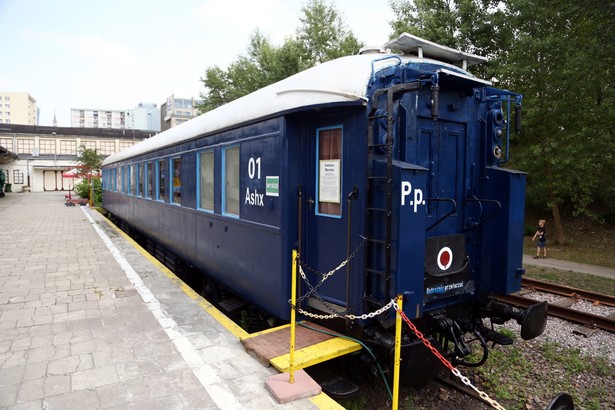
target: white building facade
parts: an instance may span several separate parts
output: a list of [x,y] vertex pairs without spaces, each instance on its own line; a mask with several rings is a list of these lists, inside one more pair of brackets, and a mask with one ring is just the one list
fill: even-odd
[[23,92],[6,92],[0,91],[0,124],[13,124],[34,125],[38,125],[38,110],[36,105],[36,101],[29,93]]
[[134,130],[160,131],[160,112],[155,103],[139,103],[136,108],[123,110],[111,109],[103,109],[71,108],[71,127],[76,128],[104,128]]
[[94,149],[103,157],[116,153],[156,134],[139,130],[117,130],[94,128],[78,128],[11,125],[6,125],[0,128],[0,167],[5,173],[12,192],[68,191],[73,189],[74,181],[68,178],[64,178],[62,174],[77,165],[79,149],[83,146],[89,149]]

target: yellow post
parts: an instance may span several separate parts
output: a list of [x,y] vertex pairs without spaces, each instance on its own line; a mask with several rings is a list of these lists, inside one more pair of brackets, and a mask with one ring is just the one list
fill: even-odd
[[297,250],[293,250],[292,255],[292,267],[291,290],[291,315],[290,338],[290,374],[289,383],[294,383],[294,364],[295,342],[295,335],[296,317],[295,319],[296,313],[295,309],[296,299],[296,280],[298,255]]
[[[401,343],[402,317],[398,311],[396,311],[396,322],[395,341],[394,364],[393,396],[392,401],[392,410],[398,410],[399,392],[399,381],[400,367],[401,357],[400,359]],[[403,310],[403,296],[398,294],[396,302],[399,310]]]

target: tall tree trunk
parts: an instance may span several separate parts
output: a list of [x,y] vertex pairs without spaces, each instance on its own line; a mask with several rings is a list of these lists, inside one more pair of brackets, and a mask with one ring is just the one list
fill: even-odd
[[559,210],[559,207],[557,203],[555,203],[551,206],[551,210],[553,218],[555,230],[555,235],[559,244],[562,245],[566,243],[566,239],[562,222]]
[[555,232],[555,236],[559,244],[562,245],[566,243],[566,239],[562,221],[559,209],[558,200],[554,192],[553,185],[553,177],[551,165],[546,161],[545,174],[548,192],[549,204],[552,213]]

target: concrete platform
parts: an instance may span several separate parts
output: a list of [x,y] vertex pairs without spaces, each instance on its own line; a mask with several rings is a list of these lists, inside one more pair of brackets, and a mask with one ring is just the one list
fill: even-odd
[[0,408],[15,409],[176,408],[197,409],[290,409],[341,408],[335,402],[323,394],[282,405],[267,391],[266,380],[277,372],[272,368],[266,368],[244,350],[238,337],[246,335],[214,308],[151,258],[145,255],[95,211],[87,207],[65,207],[63,193],[9,193],[0,200]]

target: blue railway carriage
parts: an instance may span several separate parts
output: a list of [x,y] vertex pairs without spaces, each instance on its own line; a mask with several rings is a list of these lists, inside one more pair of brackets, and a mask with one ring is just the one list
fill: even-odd
[[[520,311],[489,299],[490,294],[519,291],[522,274],[522,247],[525,174],[499,166],[507,160],[512,114],[519,120],[521,95],[491,87],[489,82],[474,77],[465,69],[485,59],[405,34],[384,46],[397,53],[370,51],[324,63],[227,104],[107,158],[103,165],[103,206],[116,219],[204,274],[208,283],[223,287],[277,319],[288,320],[293,248],[299,251],[302,276],[299,304],[301,311],[346,316],[345,327],[368,342],[390,348],[392,343],[386,320],[390,312],[366,319],[347,319],[347,313],[359,316],[386,306],[395,295],[404,294],[404,312],[450,357],[459,361],[469,353],[465,340],[468,334],[480,340],[486,352],[486,341],[511,342],[481,324],[488,317],[499,323],[512,318],[522,323],[522,337],[531,338],[544,331],[545,305]],[[405,346],[416,340],[409,334]]]

